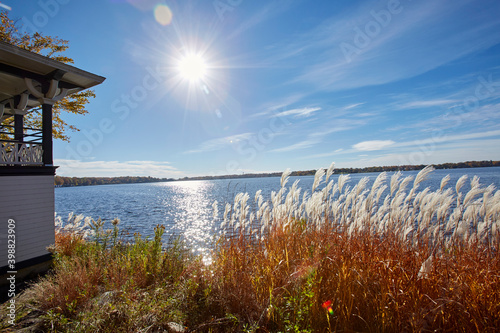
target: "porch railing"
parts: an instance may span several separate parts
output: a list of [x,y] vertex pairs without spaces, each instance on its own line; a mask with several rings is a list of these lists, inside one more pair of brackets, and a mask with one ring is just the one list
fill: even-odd
[[43,165],[42,131],[40,129],[28,128],[23,128],[23,133],[21,138],[18,138],[14,132],[14,127],[10,125],[0,125],[0,166],[11,165]]

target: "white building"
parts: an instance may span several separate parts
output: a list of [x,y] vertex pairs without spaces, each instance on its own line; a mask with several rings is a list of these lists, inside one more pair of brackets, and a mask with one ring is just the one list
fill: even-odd
[[[103,82],[105,78],[0,41],[0,119],[14,118],[13,126],[0,125],[0,172],[0,285],[5,284],[4,274],[10,271],[16,271],[20,279],[29,274],[46,269],[51,258],[46,248],[55,242],[54,237],[54,175],[57,167],[53,165],[52,144],[52,104],[64,97],[97,85]],[[31,109],[42,106],[42,128],[28,128],[24,123],[24,117]],[[9,261],[9,242],[12,254],[13,237],[8,234],[15,235],[15,266],[10,266],[13,262]]]

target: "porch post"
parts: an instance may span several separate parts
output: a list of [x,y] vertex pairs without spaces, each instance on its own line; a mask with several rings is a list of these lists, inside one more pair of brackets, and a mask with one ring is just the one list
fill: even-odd
[[43,164],[46,166],[53,166],[53,155],[52,132],[52,105],[44,103],[42,106],[42,135],[43,157]]
[[23,134],[24,126],[23,121],[24,116],[20,114],[15,114],[14,117],[14,140],[18,142],[18,143],[22,143],[24,139],[24,132]]

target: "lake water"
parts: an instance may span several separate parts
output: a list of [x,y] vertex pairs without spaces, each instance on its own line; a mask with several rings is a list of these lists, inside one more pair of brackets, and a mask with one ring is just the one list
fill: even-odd
[[[65,220],[69,213],[82,214],[96,219],[100,217],[108,222],[116,217],[121,220],[120,228],[132,234],[137,231],[146,236],[152,236],[155,225],[160,224],[166,226],[166,239],[170,236],[183,235],[193,248],[204,251],[217,229],[219,221],[214,221],[212,204],[216,199],[219,204],[219,211],[222,216],[225,202],[230,202],[238,192],[247,192],[250,196],[249,204],[253,204],[254,193],[260,189],[265,199],[269,199],[272,191],[278,191],[280,187],[280,177],[195,181],[180,181],[160,183],[108,185],[55,188],[55,211]],[[433,190],[439,187],[441,179],[449,174],[451,178],[447,187],[454,187],[456,182],[465,173],[471,178],[475,175],[480,176],[480,183],[485,186],[493,184],[500,189],[500,167],[480,168],[439,170],[432,172],[429,178],[420,185],[420,190],[429,187]],[[291,177],[287,185],[290,188],[294,181],[300,179],[299,186],[310,193],[314,176],[304,176],[302,177]],[[350,186],[354,186],[362,177],[369,177],[371,185],[379,173],[351,174]],[[416,175],[418,171],[403,172],[403,176]],[[470,187],[468,181],[461,191],[466,192]],[[333,180],[339,176],[334,174]],[[394,173],[390,171],[389,177]]]

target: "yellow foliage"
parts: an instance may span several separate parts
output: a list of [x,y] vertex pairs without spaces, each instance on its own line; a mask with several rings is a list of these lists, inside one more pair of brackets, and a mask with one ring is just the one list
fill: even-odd
[[[32,34],[26,33],[22,33],[16,26],[16,21],[8,17],[8,13],[3,10],[0,14],[0,40],[5,42],[35,53],[40,54],[63,63],[74,63],[73,59],[61,54],[68,49],[68,41],[57,37],[45,36],[40,33],[36,32]],[[53,138],[69,142],[69,137],[66,130],[79,131],[79,129],[63,120],[64,112],[82,115],[87,114],[86,106],[90,98],[94,98],[95,94],[93,90],[86,90],[67,97],[62,100],[55,103],[53,107]],[[41,128],[41,108],[34,108],[25,117],[25,127]],[[12,117],[3,121],[1,125],[12,125],[13,119]]]

